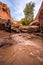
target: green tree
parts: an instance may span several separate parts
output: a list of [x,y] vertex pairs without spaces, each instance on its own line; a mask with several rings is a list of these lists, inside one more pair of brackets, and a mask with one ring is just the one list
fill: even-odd
[[25,18],[23,18],[22,17],[21,22],[23,25],[27,25],[31,22]]
[[30,21],[32,21],[34,16],[34,11],[35,3],[31,2],[29,3],[27,3],[25,8],[24,9],[24,14],[26,19]]

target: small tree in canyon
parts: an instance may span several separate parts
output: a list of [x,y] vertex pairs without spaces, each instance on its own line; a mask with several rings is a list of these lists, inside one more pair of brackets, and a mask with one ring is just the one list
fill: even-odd
[[[27,20],[22,21],[23,24],[26,23],[28,24],[33,21],[34,14],[34,10],[35,4],[36,3],[30,2],[26,4],[26,8],[25,6],[23,13],[24,11],[25,18],[23,18],[28,20],[26,21]],[[28,22],[27,23],[27,21],[28,21]]]

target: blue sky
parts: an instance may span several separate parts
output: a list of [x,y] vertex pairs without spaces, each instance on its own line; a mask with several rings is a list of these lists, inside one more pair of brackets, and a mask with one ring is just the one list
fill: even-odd
[[6,3],[9,8],[10,8],[11,12],[11,17],[15,20],[19,20],[24,17],[24,15],[23,11],[26,5],[26,3],[30,2],[31,1],[35,3],[35,7],[34,16],[35,17],[37,13],[42,2],[42,0],[0,0],[0,2]]

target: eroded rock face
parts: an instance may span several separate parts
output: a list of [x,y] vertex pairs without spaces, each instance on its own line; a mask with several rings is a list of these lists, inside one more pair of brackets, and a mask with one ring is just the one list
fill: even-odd
[[[11,23],[12,23],[14,24],[15,22],[13,18],[11,17],[10,12],[10,8],[5,4],[1,2],[0,3],[0,29],[3,29],[4,28],[3,24],[5,24],[5,22],[9,19]],[[11,24],[11,25],[12,25],[12,24]]]
[[37,25],[37,23],[40,28],[41,32],[43,32],[43,0],[41,6],[42,7],[40,7],[38,12],[36,16],[34,21],[31,23],[29,24],[32,25]]
[[1,19],[0,17],[0,30],[6,29],[5,28],[4,23],[7,21],[5,19]]
[[1,2],[0,3],[0,18],[8,20],[9,18],[10,20],[14,25],[16,23],[12,17],[11,18],[10,12],[10,8],[5,4]]
[[7,20],[10,19],[13,23],[14,21],[15,20],[11,17],[10,12],[10,8],[5,4],[1,2],[0,3],[0,17],[1,19],[5,19]]
[[7,6],[7,5],[1,2],[0,3],[0,18],[9,19],[10,17],[10,10]]

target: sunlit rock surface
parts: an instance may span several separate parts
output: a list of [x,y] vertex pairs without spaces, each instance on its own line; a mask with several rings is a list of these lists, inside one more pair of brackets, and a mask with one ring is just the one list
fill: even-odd
[[6,19],[10,19],[10,10],[7,6],[7,5],[1,2],[0,3],[0,18]]
[[41,36],[37,36],[33,34],[22,33],[18,34],[10,33],[4,31],[0,31],[0,65],[43,65],[43,37]]
[[[0,3],[0,19],[3,19],[8,20],[8,18],[11,22],[12,23],[16,24],[14,23],[16,23],[12,17],[11,18],[10,12],[10,8],[5,4],[1,2]],[[4,23],[5,23],[5,22],[4,21]]]

